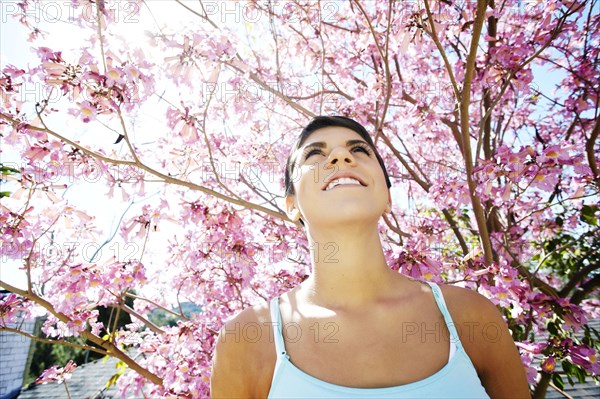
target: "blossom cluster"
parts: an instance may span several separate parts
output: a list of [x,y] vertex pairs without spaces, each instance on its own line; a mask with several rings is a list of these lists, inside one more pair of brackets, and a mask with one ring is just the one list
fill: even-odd
[[[380,230],[389,267],[415,279],[461,285],[481,292],[501,309],[521,353],[532,386],[552,374],[599,376],[598,341],[586,325],[599,315],[596,294],[599,204],[598,187],[598,67],[600,18],[585,1],[520,2],[518,6],[489,4],[476,54],[470,55],[477,2],[429,2],[429,13],[421,1],[293,2],[293,18],[275,2],[252,1],[242,7],[208,2],[134,2],[67,1],[70,35],[82,41],[61,40],[60,25],[36,19],[38,11],[49,10],[47,2],[20,1],[13,17],[28,34],[33,55],[25,62],[15,60],[0,66],[0,123],[3,151],[0,215],[0,286],[16,291],[0,299],[0,330],[21,316],[46,316],[43,332],[54,340],[83,335],[103,342],[132,369],[118,378],[122,393],[150,397],[207,397],[215,339],[224,322],[234,314],[299,285],[310,273],[310,252],[327,255],[337,243],[309,243],[304,231],[286,218],[282,175],[291,144],[312,115],[339,114],[354,118],[368,128],[391,176],[393,211],[382,220]],[[99,321],[100,309],[110,307],[130,315],[130,322],[116,329]],[[38,380],[64,382],[76,365],[49,368]],[[154,325],[150,314],[158,308],[177,319],[172,325]],[[6,281],[5,263],[27,280],[21,287]],[[261,16],[232,24],[228,9]],[[192,302],[200,308],[197,314],[185,314],[183,303]],[[263,95],[240,95],[241,88],[254,88]]]

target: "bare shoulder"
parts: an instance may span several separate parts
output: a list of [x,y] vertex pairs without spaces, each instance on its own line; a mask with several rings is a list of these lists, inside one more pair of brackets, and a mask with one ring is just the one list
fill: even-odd
[[213,363],[211,377],[211,398],[223,398],[266,397],[269,389],[274,366],[276,359],[273,338],[272,326],[268,303],[265,302],[245,309],[226,322],[220,330],[213,356]]
[[484,386],[491,398],[499,397],[504,398],[529,398],[530,396],[524,368],[514,341],[506,323],[497,307],[486,297],[470,289],[449,285],[441,285],[442,292],[449,311],[458,333],[461,343],[475,367]]
[[497,308],[489,299],[475,291],[470,289],[451,285],[440,285],[445,301],[452,316],[455,322],[481,322],[490,321],[488,322],[500,321],[504,322]]
[[222,333],[233,331],[242,326],[250,327],[247,326],[259,324],[262,325],[263,323],[268,324],[270,321],[270,314],[268,302],[261,302],[261,303],[245,309],[238,313],[226,322],[221,330]]
[[489,358],[490,351],[498,347],[498,343],[502,341],[513,343],[508,327],[497,307],[486,297],[470,289],[449,285],[441,285],[442,293],[462,344],[476,365],[480,362],[485,364]]

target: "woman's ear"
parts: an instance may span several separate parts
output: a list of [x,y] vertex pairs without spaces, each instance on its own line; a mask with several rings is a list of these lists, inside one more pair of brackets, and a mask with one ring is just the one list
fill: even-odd
[[392,202],[390,190],[388,188],[388,203],[386,208],[384,212],[388,214],[391,214],[392,208]]
[[295,203],[295,196],[293,195],[290,195],[286,196],[286,213],[289,218],[293,221],[296,222],[300,219],[301,215],[301,214]]

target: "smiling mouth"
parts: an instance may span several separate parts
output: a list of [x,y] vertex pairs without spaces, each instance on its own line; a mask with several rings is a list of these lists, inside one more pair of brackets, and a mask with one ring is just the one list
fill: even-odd
[[343,178],[336,179],[332,181],[325,187],[324,191],[328,191],[338,186],[344,186],[348,187],[355,186],[362,187],[363,185],[361,182],[356,179],[348,177],[341,177]]

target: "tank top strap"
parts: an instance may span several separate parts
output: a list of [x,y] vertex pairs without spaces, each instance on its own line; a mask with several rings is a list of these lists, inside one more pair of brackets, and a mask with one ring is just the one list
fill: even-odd
[[273,297],[270,302],[270,308],[271,322],[273,329],[273,334],[274,338],[277,357],[283,356],[287,356],[285,348],[285,344],[283,339],[282,330],[282,324],[281,315],[279,309],[279,297]]
[[457,346],[461,346],[460,341],[455,325],[453,321],[446,305],[443,295],[439,286],[435,283],[427,281],[427,284],[431,287],[434,298],[439,309],[442,314],[447,328],[450,334],[450,345],[451,343],[450,357],[452,357],[454,350]]

